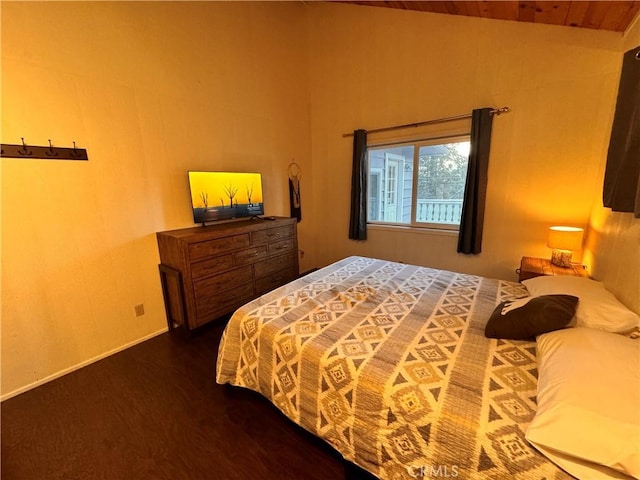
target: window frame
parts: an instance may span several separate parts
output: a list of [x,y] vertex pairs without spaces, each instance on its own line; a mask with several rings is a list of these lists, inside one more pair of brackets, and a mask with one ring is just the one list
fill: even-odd
[[[420,222],[416,221],[418,196],[418,171],[420,152],[421,147],[463,142],[471,142],[470,133],[465,132],[448,135],[417,139],[410,139],[399,141],[392,141],[368,145],[366,150],[375,149],[381,149],[387,147],[398,147],[409,146],[413,147],[412,172],[411,214],[409,223],[395,222],[390,222],[382,220],[370,220],[367,217],[367,225],[379,227],[399,227],[403,228],[449,232],[458,232],[460,228],[460,224],[451,224],[431,222]],[[370,155],[367,151],[367,178],[369,178],[372,172],[370,161]],[[367,185],[367,202],[370,202],[369,191],[369,185]],[[385,158],[389,153],[385,151]],[[372,170],[379,170],[377,167]],[[466,179],[465,181],[465,191],[466,189]]]

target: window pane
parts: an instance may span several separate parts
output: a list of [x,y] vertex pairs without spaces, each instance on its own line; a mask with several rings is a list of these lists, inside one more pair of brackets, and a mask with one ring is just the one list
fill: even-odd
[[413,182],[413,146],[398,146],[394,147],[368,148],[369,173],[368,192],[368,221],[411,224],[411,209]]
[[458,225],[460,221],[467,171],[470,141],[426,146],[421,146],[419,150],[417,190],[416,222]]

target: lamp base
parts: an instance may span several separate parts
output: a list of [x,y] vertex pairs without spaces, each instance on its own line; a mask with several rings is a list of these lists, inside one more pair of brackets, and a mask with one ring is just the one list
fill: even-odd
[[558,266],[563,267],[570,267],[572,264],[571,260],[572,256],[572,252],[567,250],[562,250],[554,249],[552,252],[551,263]]

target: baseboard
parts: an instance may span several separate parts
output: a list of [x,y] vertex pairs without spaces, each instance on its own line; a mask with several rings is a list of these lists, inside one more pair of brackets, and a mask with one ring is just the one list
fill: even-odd
[[111,350],[85,361],[57,372],[44,378],[8,393],[0,396],[0,402],[4,401],[56,379],[74,371],[96,362],[131,347],[157,336],[168,331],[167,326],[162,329],[141,338]]

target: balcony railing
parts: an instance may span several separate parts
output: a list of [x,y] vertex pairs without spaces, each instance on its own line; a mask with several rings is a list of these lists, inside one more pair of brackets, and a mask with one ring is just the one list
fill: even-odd
[[417,202],[416,222],[451,224],[460,224],[462,206],[462,200],[452,199],[443,200],[435,199],[418,199]]

